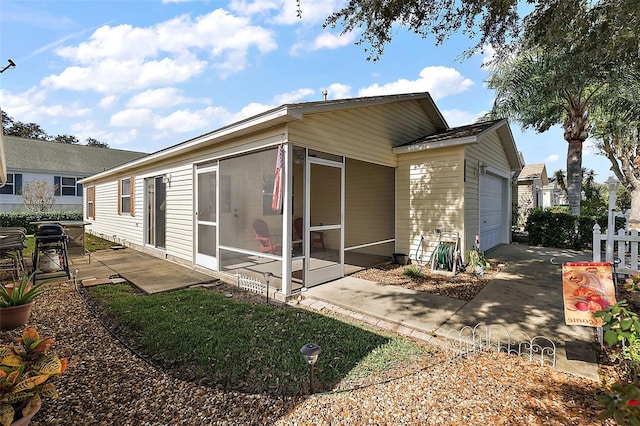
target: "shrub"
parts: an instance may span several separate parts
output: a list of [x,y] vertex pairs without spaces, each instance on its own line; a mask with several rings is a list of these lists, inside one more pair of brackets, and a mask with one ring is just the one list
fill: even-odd
[[421,269],[419,267],[415,266],[412,265],[405,268],[403,272],[403,275],[411,278],[420,278],[422,275]]
[[[577,217],[562,209],[557,208],[544,210],[536,207],[529,215],[525,229],[528,234],[528,241],[530,245],[563,248],[570,248],[581,250],[592,248],[593,234],[593,227],[597,222],[602,229],[606,229],[608,220],[606,213],[586,213]],[[624,228],[624,219],[616,217],[616,230]]]
[[0,227],[23,227],[27,229],[27,233],[31,234],[35,233],[36,227],[30,223],[32,222],[49,221],[60,221],[65,220],[78,221],[83,220],[83,215],[81,211],[50,211],[45,213],[27,212],[0,212]]

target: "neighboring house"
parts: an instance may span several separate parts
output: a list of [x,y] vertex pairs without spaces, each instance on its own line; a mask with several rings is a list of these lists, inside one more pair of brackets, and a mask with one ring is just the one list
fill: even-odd
[[37,181],[46,182],[52,187],[56,186],[54,211],[81,211],[83,207],[83,193],[82,186],[77,182],[81,179],[142,157],[148,155],[147,153],[61,143],[32,139],[28,139],[4,135],[3,138],[6,161],[7,180],[4,186],[0,188],[0,211],[26,211],[22,196],[22,189],[26,184]]
[[511,201],[510,176],[521,168],[514,140],[507,121],[499,120],[450,129],[428,93],[415,93],[284,105],[85,179],[85,218],[91,221],[90,232],[116,239],[122,244],[201,270],[220,273],[222,277],[251,276],[264,280],[264,273],[274,274],[270,284],[287,297],[295,290],[339,278],[354,270],[390,259],[393,253],[406,253],[427,261],[440,236],[433,230],[458,232],[464,258],[479,234],[482,250],[510,241]]
[[556,181],[552,181],[550,180],[548,184],[543,186],[543,203],[542,207],[547,208],[555,206],[564,205],[568,206],[568,200],[567,195]]
[[531,209],[539,207],[543,207],[543,187],[548,184],[548,179],[545,164],[533,164],[524,166],[517,177],[517,193],[518,219],[518,223],[521,227],[525,223]]

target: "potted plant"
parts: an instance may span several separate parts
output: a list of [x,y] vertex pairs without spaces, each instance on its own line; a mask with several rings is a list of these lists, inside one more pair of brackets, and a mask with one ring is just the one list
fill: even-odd
[[0,329],[7,330],[13,329],[25,324],[29,317],[33,304],[34,299],[40,295],[46,290],[42,287],[46,282],[36,283],[32,284],[32,275],[23,274],[18,281],[8,283],[0,286]]
[[41,338],[36,330],[28,326],[23,332],[22,337],[15,340],[17,344],[0,346],[0,425],[5,426],[21,424],[28,424],[29,420],[40,408],[43,397],[57,398],[57,390],[52,381],[67,369],[68,362],[66,358],[60,359],[57,355],[47,353],[54,343],[54,339],[50,337]]

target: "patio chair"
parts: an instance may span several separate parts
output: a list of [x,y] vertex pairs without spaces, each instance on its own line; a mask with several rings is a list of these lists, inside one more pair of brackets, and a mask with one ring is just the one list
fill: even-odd
[[[324,253],[324,236],[322,232],[316,231],[311,231],[310,234],[311,239],[310,244],[310,248],[319,247]],[[297,239],[303,240],[303,218],[296,218],[293,223],[295,234],[296,232]]]
[[253,224],[253,228],[256,238],[260,243],[259,251],[262,253],[277,254],[281,254],[281,244],[274,243],[270,235],[267,223],[261,219],[256,219]]
[[13,278],[18,279],[22,274],[27,273],[23,256],[23,251],[26,247],[26,229],[19,227],[4,227],[0,229],[0,266],[1,278],[7,278],[4,274],[9,273]]

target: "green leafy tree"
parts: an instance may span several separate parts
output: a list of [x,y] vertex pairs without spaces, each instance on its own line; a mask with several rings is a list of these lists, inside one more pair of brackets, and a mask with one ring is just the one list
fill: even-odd
[[626,73],[617,84],[611,84],[593,112],[595,118],[594,135],[597,139],[596,145],[609,160],[611,164],[611,170],[624,188],[628,191],[630,200],[629,205],[630,212],[629,221],[630,227],[640,230],[640,65],[639,61],[631,62],[625,66]]
[[553,179],[558,185],[565,196],[566,196],[567,192],[567,188],[565,178],[565,174],[563,170],[559,169],[553,173]]
[[19,121],[15,121],[9,128],[5,128],[5,134],[10,136],[14,136],[24,138],[43,140],[51,140],[51,136],[50,136],[43,130],[39,124],[35,123],[24,123]]
[[105,148],[109,148],[109,145],[106,143],[98,140],[90,137],[86,139],[86,145],[89,146]]
[[[343,8],[328,17],[323,26],[333,28],[342,27],[342,34],[358,31],[361,35],[357,43],[370,45],[365,49],[369,54],[368,59],[377,60],[383,53],[385,46],[390,43],[397,32],[398,24],[425,38],[434,35],[437,46],[454,34],[463,33],[469,37],[471,45],[463,54],[468,57],[490,44],[501,56],[508,55],[513,47],[521,45],[523,34],[528,41],[528,46],[550,46],[566,49],[576,44],[585,45],[585,51],[606,52],[609,59],[615,61],[625,61],[638,56],[638,13],[640,6],[638,0],[529,0],[525,2],[532,7],[523,8],[520,0],[432,0],[428,1],[406,0],[349,0]],[[582,31],[579,37],[566,37],[567,23],[582,25]],[[297,0],[299,16],[301,8]],[[583,11],[576,13],[577,8]]]
[[[329,16],[323,26],[335,28],[340,25],[343,29],[342,34],[362,30],[358,44],[366,43],[372,47],[365,49],[369,54],[368,59],[377,60],[382,55],[385,45],[391,42],[398,24],[425,38],[431,35],[435,36],[436,44],[441,44],[453,34],[461,32],[477,42],[464,53],[470,55],[489,43],[497,49],[507,45],[509,40],[518,36],[523,21],[518,12],[518,0],[462,0],[458,2],[449,0],[418,1],[414,0],[350,0],[345,7]],[[531,2],[537,3],[541,0]]]
[[53,140],[54,142],[61,143],[73,144],[77,144],[79,143],[79,139],[75,136],[66,134],[62,135],[57,135]]
[[547,48],[538,48],[521,50],[503,60],[495,62],[492,67],[491,74],[487,81],[488,87],[495,90],[494,106],[490,115],[494,117],[508,117],[519,123],[524,128],[543,132],[560,123],[564,130],[564,138],[568,144],[566,185],[571,214],[580,215],[582,175],[582,149],[591,127],[589,113],[594,99],[603,89],[607,71],[601,63],[585,61],[578,67],[574,60],[575,55],[585,56],[586,52],[580,52],[577,47],[568,52]]
[[12,126],[14,122],[13,118],[8,115],[5,111],[2,111],[2,122],[3,134],[6,134],[6,129]]

